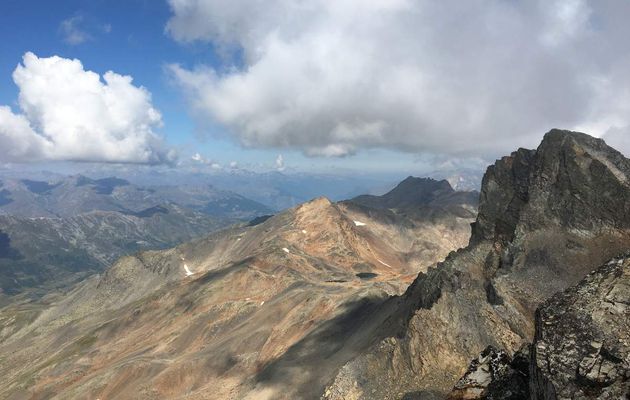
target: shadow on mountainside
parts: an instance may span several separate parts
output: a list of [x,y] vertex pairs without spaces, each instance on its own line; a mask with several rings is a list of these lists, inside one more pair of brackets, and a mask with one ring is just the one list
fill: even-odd
[[267,386],[279,386],[286,385],[293,390],[291,394],[300,398],[318,398],[323,392],[326,386],[342,366],[371,345],[394,334],[394,324],[383,324],[384,320],[391,315],[391,310],[398,298],[394,297],[375,297],[366,297],[347,303],[342,314],[326,322],[292,346],[280,357],[263,366],[255,378],[255,383]]

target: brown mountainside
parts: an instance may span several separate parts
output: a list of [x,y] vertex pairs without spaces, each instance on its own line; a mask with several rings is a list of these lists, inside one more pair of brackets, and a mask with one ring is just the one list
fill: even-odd
[[100,398],[273,399],[318,398],[339,367],[391,331],[384,323],[396,304],[387,301],[392,295],[401,294],[418,273],[432,267],[449,252],[466,244],[476,204],[462,204],[456,213],[426,204],[390,209],[371,208],[351,201],[335,204],[322,197],[275,216],[258,225],[227,230],[169,250],[148,252],[121,259],[101,276],[89,280],[65,297],[51,297],[40,309],[13,307],[3,308],[0,353],[1,398]]

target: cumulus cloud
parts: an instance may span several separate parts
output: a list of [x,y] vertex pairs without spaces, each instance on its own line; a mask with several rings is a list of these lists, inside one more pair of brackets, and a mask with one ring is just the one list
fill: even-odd
[[517,146],[535,146],[542,133],[553,127],[584,129],[600,137],[608,131],[630,126],[630,73],[630,26],[624,18],[630,13],[630,2],[571,0],[506,1],[472,0],[415,1],[409,0],[316,0],[308,2],[293,0],[248,1],[244,0],[169,0],[173,15],[166,27],[168,33],[179,42],[203,41],[243,56],[233,68],[201,66],[192,69],[172,64],[170,70],[188,96],[194,112],[202,122],[221,125],[245,146],[301,149],[306,155],[345,156],[363,148],[382,147],[405,151],[494,157]]
[[19,89],[18,103],[22,113],[16,114],[7,106],[0,106],[0,161],[22,162],[27,161],[55,160],[133,163],[159,163],[175,161],[175,153],[171,150],[167,150],[154,130],[162,125],[161,114],[151,105],[151,95],[145,88],[134,86],[131,77],[120,75],[110,71],[101,76],[94,72],[85,70],[81,62],[56,56],[48,58],[39,58],[32,53],[25,53],[22,64],[18,65],[13,74],[13,79]]

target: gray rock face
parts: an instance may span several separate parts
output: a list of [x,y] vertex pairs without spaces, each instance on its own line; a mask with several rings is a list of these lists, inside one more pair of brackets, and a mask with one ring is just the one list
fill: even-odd
[[400,299],[396,314],[387,323],[400,325],[400,332],[394,340],[383,341],[344,366],[329,387],[330,399],[385,399],[422,398],[435,395],[446,396],[465,372],[466,365],[489,345],[512,354],[535,336],[535,309],[553,294],[576,284],[593,269],[630,247],[630,161],[600,140],[581,133],[553,130],[546,134],[537,150],[519,150],[489,167],[482,184],[478,217],[473,226],[471,240],[466,248],[453,253],[435,268],[419,276]]
[[628,215],[630,208],[628,181],[630,174],[630,162],[621,153],[606,145],[604,141],[581,133],[553,130],[548,133],[536,151],[520,149],[489,167],[483,180],[479,209],[479,217],[474,227],[471,241],[476,242],[483,240],[499,240],[505,243],[514,239],[516,228],[522,231],[548,227],[554,225],[569,228],[589,230],[608,226],[626,228],[630,226]]
[[530,173],[534,163],[536,152],[532,150],[520,149],[509,156],[504,157],[488,168],[482,182],[482,190],[480,194],[479,211],[477,220],[473,226],[471,243],[477,243],[483,240],[498,240],[502,242],[508,242],[513,240],[515,232],[523,206],[527,203],[528,199]]
[[625,256],[615,259],[587,276],[579,285],[553,297],[542,305],[536,316],[536,333],[531,355],[532,359],[531,366],[532,375],[531,386],[532,399],[625,399],[630,395],[630,253]]
[[546,301],[536,312],[536,330],[533,344],[525,346],[511,359],[503,352],[489,347],[473,360],[467,372],[454,387],[448,399],[523,399],[544,400],[575,399],[627,399],[630,391],[630,254],[610,260],[603,266],[587,275],[583,281]]

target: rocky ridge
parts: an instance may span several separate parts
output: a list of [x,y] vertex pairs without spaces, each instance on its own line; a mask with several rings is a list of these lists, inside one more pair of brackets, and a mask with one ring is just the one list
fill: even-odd
[[630,247],[630,186],[630,161],[603,141],[581,133],[553,130],[546,134],[537,150],[520,149],[489,167],[483,179],[478,215],[468,247],[451,254],[435,268],[420,274],[399,301],[395,313],[388,320],[387,325],[399,324],[398,333],[382,341],[344,366],[328,387],[324,399],[389,399],[444,398],[464,373],[469,362],[489,345],[512,355],[535,336],[535,308],[553,294],[577,283],[597,265]]

